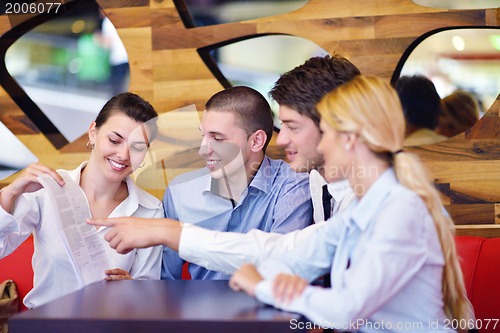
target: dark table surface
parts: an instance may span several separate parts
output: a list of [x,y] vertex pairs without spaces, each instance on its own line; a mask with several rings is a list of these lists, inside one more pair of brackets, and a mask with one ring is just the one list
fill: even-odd
[[104,281],[93,284],[34,309],[13,316],[9,321],[9,333],[54,332],[82,333],[103,332],[109,333],[142,332],[200,332],[205,333],[242,332],[297,332],[297,329],[292,329],[300,319],[299,315],[280,311],[265,305],[241,292],[235,292],[230,289],[227,281],[194,280],[190,281],[132,281]]

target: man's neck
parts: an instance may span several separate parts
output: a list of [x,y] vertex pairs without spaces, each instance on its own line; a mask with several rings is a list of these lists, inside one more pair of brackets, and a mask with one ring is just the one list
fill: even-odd
[[324,165],[320,165],[314,168],[323,178],[323,179],[327,179],[325,177],[325,169]]
[[220,196],[225,197],[234,201],[235,202],[239,202],[242,195],[257,173],[262,163],[263,158],[259,161],[254,161],[245,165],[245,170],[241,172],[237,172],[230,175],[225,174],[224,169],[222,169],[223,174],[222,178],[217,180],[218,191]]

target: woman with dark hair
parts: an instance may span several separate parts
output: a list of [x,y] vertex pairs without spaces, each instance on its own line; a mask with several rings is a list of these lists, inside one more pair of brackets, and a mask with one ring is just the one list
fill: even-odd
[[[51,300],[79,289],[90,282],[82,276],[82,271],[77,259],[78,257],[68,244],[63,225],[56,223],[55,215],[60,213],[52,201],[48,189],[43,186],[40,176],[55,180],[64,192],[71,185],[81,190],[85,202],[76,203],[88,206],[89,214],[95,217],[129,216],[148,217],[163,217],[163,209],[160,201],[136,186],[129,176],[143,161],[151,141],[155,138],[157,132],[156,121],[158,115],[150,104],[137,95],[130,93],[123,93],[115,96],[106,103],[89,129],[87,147],[90,151],[90,159],[73,170],[55,170],[38,163],[30,165],[10,184],[0,191],[0,257],[4,257],[11,253],[33,233],[35,249],[32,262],[34,271],[34,286],[23,301],[28,308],[34,308]],[[161,247],[155,247],[135,250],[125,255],[120,255],[110,248],[102,236],[108,231],[106,227],[92,227],[91,231],[99,243],[109,266],[105,272],[98,272],[92,277],[95,281],[104,278],[108,280],[137,279],[159,279],[161,267]],[[94,259],[95,248],[88,250]],[[61,222],[68,223],[68,219],[61,218]]]

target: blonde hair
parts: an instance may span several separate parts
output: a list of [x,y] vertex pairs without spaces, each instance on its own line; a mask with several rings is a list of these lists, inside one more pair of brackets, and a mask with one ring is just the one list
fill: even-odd
[[400,184],[416,192],[425,203],[434,221],[445,260],[442,281],[442,289],[445,313],[450,319],[472,319],[473,315],[471,306],[466,296],[462,273],[459,263],[454,238],[454,224],[450,217],[444,213],[438,192],[428,180],[425,170],[415,155],[406,152],[400,153],[404,138],[405,128],[405,122],[399,98],[396,91],[386,82],[379,78],[364,76],[358,76],[328,94],[318,103],[317,108],[323,121],[336,130],[356,133],[372,151],[392,164]]

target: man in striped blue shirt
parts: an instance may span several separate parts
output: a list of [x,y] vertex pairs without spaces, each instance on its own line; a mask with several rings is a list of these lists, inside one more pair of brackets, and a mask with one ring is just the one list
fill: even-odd
[[[166,217],[192,224],[208,229],[220,231],[247,232],[254,229],[259,229],[267,232],[284,233],[303,228],[312,222],[312,207],[309,190],[308,175],[294,172],[285,161],[271,159],[264,154],[272,135],[274,125],[271,110],[268,103],[260,93],[249,87],[240,86],[226,89],[217,93],[208,100],[204,110],[200,128],[203,138],[199,153],[206,163],[205,168],[181,175],[169,184],[163,200]],[[175,251],[165,247],[163,256],[162,279],[180,279],[184,262]],[[189,268],[192,279],[229,279],[228,275],[191,264]]]

